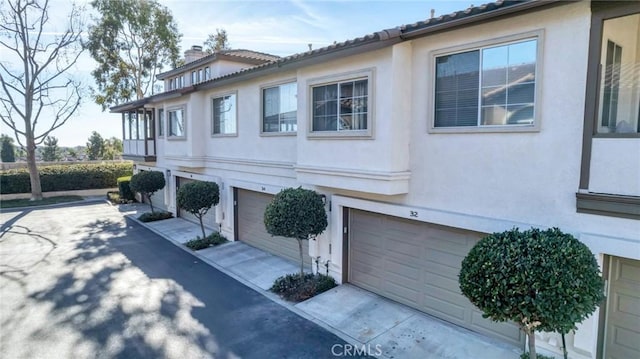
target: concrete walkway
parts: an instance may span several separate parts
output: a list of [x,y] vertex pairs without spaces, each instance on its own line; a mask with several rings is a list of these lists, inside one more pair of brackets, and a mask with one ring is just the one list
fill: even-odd
[[[196,252],[204,261],[302,316],[326,328],[350,343],[366,350],[373,356],[388,358],[425,358],[444,359],[465,358],[518,359],[522,349],[475,333],[440,320],[408,307],[348,284],[344,284],[308,300],[296,304],[284,301],[267,290],[275,279],[285,274],[297,272],[297,263],[272,255],[241,242],[232,242]],[[179,218],[141,224],[187,250],[182,244],[202,234],[199,225]],[[143,204],[121,205],[117,208],[130,218],[135,219],[139,214],[148,210]]]

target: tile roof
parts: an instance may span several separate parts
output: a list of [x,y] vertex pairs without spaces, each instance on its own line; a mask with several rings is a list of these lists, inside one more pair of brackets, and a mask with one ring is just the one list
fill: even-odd
[[[258,61],[255,66],[243,69],[196,84],[194,89],[214,87],[214,83],[227,83],[235,78],[240,79],[249,74],[266,72],[270,69],[276,70],[294,63],[320,58],[352,49],[357,52],[360,48],[362,52],[391,45],[404,40],[424,35],[429,32],[467,24],[497,16],[524,10],[540,6],[562,2],[558,0],[498,0],[498,1],[476,6],[471,6],[466,9],[417,22],[383,30],[377,32],[316,49],[283,57],[242,49],[217,52],[167,72],[160,74],[157,78],[166,78],[168,74],[176,74],[213,59],[218,55],[242,58],[249,60]],[[151,97],[160,100],[166,92]]]

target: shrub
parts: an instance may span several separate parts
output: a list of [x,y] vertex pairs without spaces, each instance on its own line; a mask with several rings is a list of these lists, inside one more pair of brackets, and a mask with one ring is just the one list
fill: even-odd
[[470,301],[484,312],[484,316],[496,321],[515,321],[529,337],[529,358],[535,358],[535,331],[555,331],[566,334],[595,310],[603,298],[603,282],[596,259],[588,247],[569,234],[565,234],[556,228],[546,230],[532,229],[522,232],[517,229],[489,235],[478,242],[471,250],[463,261],[459,277],[461,291]]
[[321,274],[314,274],[308,273],[303,276],[296,274],[288,274],[276,279],[270,290],[287,300],[297,302],[303,301],[328,290],[335,287],[337,285],[334,279],[329,276]]
[[203,238],[198,237],[185,243],[185,247],[186,246],[194,251],[204,249],[222,244],[228,242],[226,238],[218,232],[214,232],[208,236]]
[[133,192],[139,192],[144,200],[145,196],[149,202],[152,214],[154,211],[151,196],[157,191],[163,188],[166,184],[164,174],[158,171],[140,171],[132,176],[129,185]]
[[[540,354],[537,354],[537,359],[554,359],[556,358],[552,357]],[[522,353],[520,357],[522,359],[529,359],[529,353],[525,353],[527,352],[523,353]]]
[[282,236],[298,240],[300,260],[300,277],[304,277],[304,268],[302,248],[302,241],[321,234],[327,228],[327,218],[323,202],[321,196],[314,191],[300,188],[287,188],[278,193],[268,205],[264,214],[264,221],[267,232],[274,236]]
[[[42,191],[45,192],[109,188],[117,186],[117,178],[130,175],[133,173],[132,163],[84,164],[79,164],[42,166],[38,166],[40,175]],[[27,168],[21,168],[7,170],[0,172],[0,194],[23,193],[30,193],[31,191],[29,172]]]
[[120,199],[125,200],[134,200],[135,198],[134,192],[131,190],[130,185],[131,176],[124,176],[126,177],[121,177],[117,178],[118,190]]
[[217,205],[219,202],[219,188],[217,184],[213,182],[201,181],[191,182],[183,185],[179,188],[176,199],[179,207],[196,216],[199,220],[203,238],[206,238],[206,235],[203,222],[203,217],[211,207]]
[[174,216],[169,212],[160,211],[158,212],[148,212],[144,213],[137,218],[142,222],[149,222],[167,219],[171,218]]

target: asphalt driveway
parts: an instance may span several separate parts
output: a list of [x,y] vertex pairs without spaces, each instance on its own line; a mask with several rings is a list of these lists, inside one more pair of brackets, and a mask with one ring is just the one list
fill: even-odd
[[138,224],[127,220],[113,207],[104,202],[0,213],[0,358],[328,358],[341,351],[343,340],[220,272]]

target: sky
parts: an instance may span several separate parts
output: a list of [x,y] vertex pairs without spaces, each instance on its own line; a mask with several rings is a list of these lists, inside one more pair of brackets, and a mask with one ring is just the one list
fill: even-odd
[[[340,42],[398,26],[428,19],[433,8],[436,17],[486,2],[474,3],[470,0],[394,1],[367,1],[345,0],[328,1],[316,0],[295,0],[287,1],[265,0],[248,1],[242,0],[158,0],[162,4],[170,9],[182,34],[181,49],[182,53],[193,45],[202,45],[209,34],[220,28],[226,30],[231,48],[253,50],[281,56],[307,51],[309,43],[315,49],[330,45],[335,41]],[[87,89],[79,111],[64,125],[50,134],[58,138],[60,146],[84,146],[93,131],[97,131],[105,138],[113,137],[122,138],[120,115],[102,111],[93,101]],[[50,0],[52,24],[48,32],[54,33],[63,27],[70,7],[70,0]],[[87,52],[83,52],[73,72],[74,77],[82,82],[86,89],[94,85],[90,73],[96,65]],[[0,61],[11,62],[11,57],[6,49],[0,48]],[[92,23],[91,7],[87,5],[86,22]],[[13,135],[8,127],[2,123],[1,133]],[[46,129],[46,120],[42,119],[42,126]],[[81,6],[89,1],[79,1]]]

